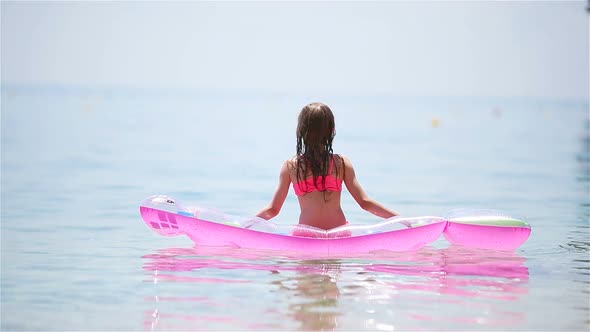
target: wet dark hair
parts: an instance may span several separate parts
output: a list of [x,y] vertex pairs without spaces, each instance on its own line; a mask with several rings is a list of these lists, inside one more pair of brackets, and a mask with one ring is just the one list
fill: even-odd
[[[325,177],[329,171],[331,161],[333,154],[332,143],[336,133],[334,116],[331,110],[327,105],[318,102],[305,105],[298,116],[296,156],[296,177],[298,182],[304,181],[310,168],[313,175],[314,185],[318,188],[325,188]],[[318,186],[318,177],[323,175],[322,182],[322,186]],[[336,176],[339,168],[335,166]]]

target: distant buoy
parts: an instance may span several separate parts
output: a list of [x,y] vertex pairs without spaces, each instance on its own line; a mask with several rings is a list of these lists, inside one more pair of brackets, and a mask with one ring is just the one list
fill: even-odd
[[433,128],[438,128],[440,125],[440,119],[438,117],[434,117],[433,119],[432,117],[431,124]]

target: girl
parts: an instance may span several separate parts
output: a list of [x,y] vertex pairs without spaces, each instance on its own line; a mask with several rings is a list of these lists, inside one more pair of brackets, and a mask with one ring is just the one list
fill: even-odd
[[332,143],[335,136],[335,123],[333,114],[329,107],[321,103],[311,103],[302,109],[298,118],[296,155],[283,163],[280,173],[278,187],[269,206],[260,211],[257,216],[267,220],[273,218],[279,213],[288,193],[290,183],[293,183],[293,187],[299,201],[301,212],[299,220],[299,224],[311,226],[326,230],[348,224],[341,207],[341,200],[342,182],[344,182],[349,192],[361,208],[383,218],[388,218],[398,215],[393,211],[386,208],[376,201],[368,197],[356,178],[354,169],[349,159],[341,155],[333,154]]

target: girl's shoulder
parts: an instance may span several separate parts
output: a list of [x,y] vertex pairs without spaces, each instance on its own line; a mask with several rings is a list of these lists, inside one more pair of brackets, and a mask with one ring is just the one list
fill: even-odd
[[335,158],[335,160],[339,160],[343,163],[350,164],[350,160],[346,155],[340,154],[333,154]]
[[298,158],[296,157],[298,156],[292,156],[284,162],[284,165],[291,169],[294,169],[296,167]]
[[[336,159],[337,161],[337,166],[338,164],[340,168],[341,167],[346,170],[354,170],[354,167],[352,163],[350,158],[345,155],[340,154],[337,156],[341,157]],[[339,158],[339,162],[338,160]]]

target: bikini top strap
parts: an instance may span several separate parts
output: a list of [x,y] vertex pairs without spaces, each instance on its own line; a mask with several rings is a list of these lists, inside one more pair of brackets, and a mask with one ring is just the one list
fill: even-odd
[[334,154],[333,156],[332,154],[331,159],[328,175],[332,175],[335,162],[334,159]]

